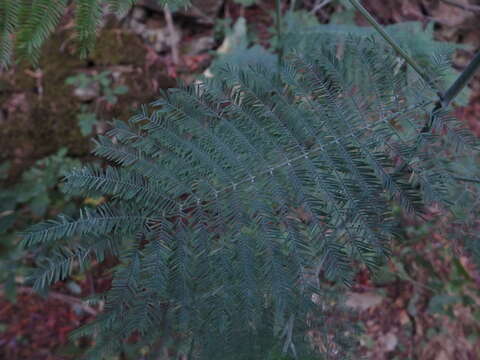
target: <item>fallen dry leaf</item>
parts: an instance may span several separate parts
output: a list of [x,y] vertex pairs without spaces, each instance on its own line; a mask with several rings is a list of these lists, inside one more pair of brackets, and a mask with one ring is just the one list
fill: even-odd
[[362,311],[372,308],[378,305],[383,301],[383,297],[373,292],[368,292],[364,293],[353,293],[347,294],[348,298],[346,302],[346,306],[350,307],[357,310]]

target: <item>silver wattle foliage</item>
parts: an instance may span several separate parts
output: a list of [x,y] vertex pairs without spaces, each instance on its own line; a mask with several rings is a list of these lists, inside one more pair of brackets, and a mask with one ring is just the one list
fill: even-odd
[[425,206],[435,204],[447,209],[458,206],[457,195],[467,186],[452,163],[478,150],[475,140],[446,110],[432,114],[437,94],[419,78],[407,81],[395,55],[373,39],[350,39],[343,44],[341,53],[333,46],[321,46],[307,57],[299,52],[288,55],[280,69],[224,67],[213,80],[168,91],[127,122],[116,121],[107,136],[97,139],[94,154],[113,164],[106,167],[87,166],[66,175],[66,191],[87,196],[103,194],[108,203],[81,211],[77,219],[62,216],[34,226],[24,233],[23,246],[32,249],[38,247],[48,249],[32,278],[39,291],[68,276],[79,264],[82,269],[92,258],[101,261],[108,255],[117,256],[120,262],[115,270],[112,288],[104,296],[106,309],[94,322],[79,330],[76,335],[95,334],[96,345],[89,353],[92,359],[120,351],[126,338],[139,334],[138,347],[166,345],[169,337],[188,348],[191,356],[208,359],[265,359],[274,345],[294,356],[313,352],[311,332],[323,333],[322,351],[333,358],[349,359],[349,347],[354,341],[353,331],[344,321],[335,321],[341,306],[335,295],[338,286],[351,284],[357,267],[365,266],[374,273],[390,256],[390,243],[398,230],[391,204],[396,204],[408,214],[422,216]]

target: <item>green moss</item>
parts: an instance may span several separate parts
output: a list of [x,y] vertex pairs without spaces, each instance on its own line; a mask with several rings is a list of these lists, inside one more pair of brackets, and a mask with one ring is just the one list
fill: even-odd
[[142,66],[145,62],[145,50],[136,34],[120,32],[114,29],[104,29],[101,33],[98,39],[94,50],[91,56],[91,58],[96,65],[109,65],[113,64],[118,65],[127,65]]
[[[80,111],[81,102],[73,96],[73,87],[65,84],[65,80],[92,65],[89,61],[79,58],[74,41],[69,39],[69,32],[58,32],[47,41],[43,48],[39,64],[41,78],[37,79],[31,75],[36,71],[29,63],[23,63],[16,66],[15,71],[0,79],[0,100],[5,109],[14,96],[25,95],[20,106],[10,111],[2,122],[0,130],[0,162],[11,159],[15,168],[12,173],[17,176],[34,161],[54,153],[61,147],[68,147],[70,155],[84,157],[90,153],[91,141],[80,133],[77,116]],[[123,33],[118,30],[107,29],[100,34],[95,52],[89,57],[93,65],[105,69],[109,66],[124,65],[143,66],[146,52],[140,41],[136,35]],[[141,73],[134,72],[123,74],[124,80],[131,90],[125,95],[120,96],[118,104],[112,109],[101,109],[99,116],[105,119],[128,119],[139,105],[152,100],[152,94],[144,89],[151,89],[150,77]],[[156,69],[155,78],[161,82],[158,87],[166,87],[175,85],[169,79],[165,80],[169,84],[164,84]]]
[[8,114],[8,119],[1,132],[0,151],[4,157],[10,158],[14,156],[15,149],[21,148],[21,157],[31,157],[37,159],[55,152],[59,147],[66,146],[75,154],[80,155],[88,153],[89,143],[83,138],[78,130],[76,116],[79,106],[75,98],[71,97],[72,89],[65,84],[65,79],[73,73],[76,69],[86,65],[85,61],[78,58],[72,49],[68,47],[62,47],[66,37],[56,34],[45,44],[39,64],[39,69],[43,75],[37,80],[31,75],[35,70],[28,64],[19,64],[11,81],[14,85],[13,89],[7,90],[3,95],[7,101],[14,94],[23,93],[25,97],[25,104],[12,113]]
[[5,79],[0,78],[0,94],[6,92],[11,91],[12,89],[12,85]]

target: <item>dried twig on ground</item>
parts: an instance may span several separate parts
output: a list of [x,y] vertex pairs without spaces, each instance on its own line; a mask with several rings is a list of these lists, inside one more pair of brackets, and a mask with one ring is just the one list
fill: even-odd
[[172,54],[172,58],[174,65],[178,65],[180,60],[179,55],[178,42],[176,37],[175,34],[176,31],[174,26],[173,19],[171,12],[168,6],[169,5],[165,5],[164,11],[164,15],[168,30],[169,34],[169,41]]
[[454,0],[440,0],[443,2],[449,5],[459,8],[463,10],[468,11],[479,13],[480,13],[480,6],[474,5],[469,5],[460,3]]
[[[56,292],[48,292],[48,298],[58,300],[67,303],[71,305],[75,305],[80,306],[82,310],[90,315],[96,316],[100,312],[88,305],[83,301],[81,299],[60,293]],[[23,286],[16,286],[16,292],[28,294],[37,295],[37,293],[32,288]],[[3,293],[3,288],[4,286],[0,284],[0,297]]]

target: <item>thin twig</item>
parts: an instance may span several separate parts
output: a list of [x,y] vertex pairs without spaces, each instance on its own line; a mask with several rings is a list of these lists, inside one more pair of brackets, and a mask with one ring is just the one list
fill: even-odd
[[375,19],[366,8],[363,7],[358,0],[349,0],[352,5],[356,9],[362,14],[365,18],[375,29],[392,47],[418,74],[421,78],[429,84],[432,88],[436,89],[435,83],[428,76],[409,54],[400,47],[396,42],[383,28]]
[[451,87],[443,94],[442,99],[442,106],[445,107],[449,105],[451,101],[453,101],[458,94],[464,89],[480,67],[480,50],[472,60],[467,67],[463,71]]
[[276,0],[276,22],[277,44],[277,50],[279,55],[280,63],[283,61],[283,42],[282,15],[281,0]]
[[169,41],[172,54],[172,58],[174,65],[178,65],[180,60],[178,46],[178,42],[176,39],[175,35],[176,31],[175,29],[172,15],[168,5],[165,5],[164,10],[164,15],[167,26],[169,33]]
[[311,13],[315,14],[320,10],[331,2],[331,0],[323,0],[320,4],[316,4],[311,11]]
[[192,337],[188,354],[186,359],[189,360],[193,359],[194,350],[195,346],[195,338],[192,334]]
[[296,7],[296,0],[291,0],[290,5],[290,11],[295,11]]
[[[85,302],[80,299],[60,293],[56,292],[48,292],[48,298],[58,300],[66,303],[81,306],[82,310],[91,315],[96,316],[99,312],[85,303]],[[34,295],[38,295],[36,291],[32,288],[24,286],[19,286],[17,285],[15,289],[19,292],[22,293],[30,294]],[[4,285],[0,285],[0,295],[4,293]]]
[[465,11],[480,13],[480,6],[474,5],[463,4],[453,0],[440,0],[443,2],[447,4],[461,9]]
[[473,183],[480,184],[480,179],[469,178],[461,177],[454,177],[454,179],[459,181]]

